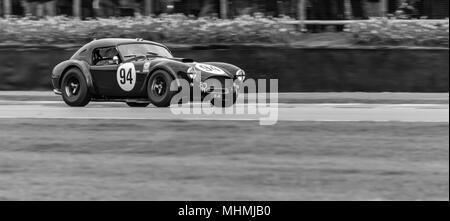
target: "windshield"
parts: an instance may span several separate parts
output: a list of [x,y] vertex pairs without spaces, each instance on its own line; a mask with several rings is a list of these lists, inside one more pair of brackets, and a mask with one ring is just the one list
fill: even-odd
[[123,57],[140,56],[156,56],[167,57],[172,58],[173,57],[169,51],[165,48],[161,46],[150,44],[128,44],[124,45],[119,45],[118,48],[119,51]]

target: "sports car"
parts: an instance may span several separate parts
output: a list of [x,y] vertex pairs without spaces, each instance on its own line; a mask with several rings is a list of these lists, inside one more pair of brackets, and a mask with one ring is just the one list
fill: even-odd
[[[191,92],[197,89],[201,92],[201,99],[210,99],[211,104],[222,107],[234,105],[239,93],[239,88],[246,77],[244,70],[234,65],[220,62],[206,62],[200,63],[190,59],[174,57],[168,47],[162,44],[141,39],[126,39],[111,38],[94,40],[80,48],[70,59],[59,64],[52,71],[51,78],[55,93],[62,96],[62,98],[67,105],[75,107],[82,107],[93,101],[124,102],[132,107],[146,107],[150,104],[160,107],[167,107],[174,103],[173,98],[183,90],[181,81],[188,82]],[[171,87],[175,81],[176,87],[174,91]],[[226,84],[230,80],[233,84]]]

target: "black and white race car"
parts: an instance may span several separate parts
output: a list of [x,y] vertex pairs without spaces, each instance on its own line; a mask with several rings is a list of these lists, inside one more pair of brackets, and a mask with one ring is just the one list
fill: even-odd
[[[175,58],[167,47],[159,43],[137,39],[110,39],[93,40],[81,48],[68,60],[57,65],[53,70],[51,78],[55,93],[61,95],[67,105],[77,107],[85,106],[91,101],[125,102],[132,107],[147,107],[150,103],[158,107],[167,107],[174,103],[173,99],[182,89],[182,81],[187,82],[192,91],[194,87],[200,90],[202,99],[208,98],[211,103],[217,106],[232,106],[236,101],[240,85],[245,79],[245,71],[231,64],[216,62],[197,63],[191,59]],[[233,84],[226,84],[230,80]],[[175,89],[172,84],[176,84]]]

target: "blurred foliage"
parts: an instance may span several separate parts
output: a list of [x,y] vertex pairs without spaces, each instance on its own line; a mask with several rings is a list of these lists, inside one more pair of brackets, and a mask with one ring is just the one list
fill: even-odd
[[449,20],[444,21],[422,20],[399,20],[377,19],[368,21],[355,23],[348,30],[353,33],[357,44],[378,45],[387,45],[418,46],[434,46],[449,47]]
[[163,15],[157,18],[147,17],[125,18],[119,18],[88,20],[84,21],[65,17],[50,17],[40,20],[33,20],[25,18],[18,18],[0,19],[0,42],[45,43],[51,44],[70,43],[84,43],[96,38],[118,37],[137,38],[152,40],[162,41],[166,43],[195,44],[210,43],[287,43],[301,34],[291,25],[285,25],[281,21],[291,20],[288,18],[270,18],[243,16],[232,20],[222,20],[214,18],[200,18],[196,19],[182,15]]
[[[0,19],[0,43],[51,44],[82,44],[90,41],[95,38],[119,37],[134,38],[140,38],[174,44],[210,44],[227,43],[238,44],[242,43],[287,44],[302,41],[302,34],[295,25],[284,24],[295,19],[286,17],[278,18],[270,18],[259,16],[244,16],[229,20],[205,17],[201,18],[195,18],[182,15],[162,15],[158,17],[115,18],[88,20],[82,21],[77,19],[64,17],[49,17],[45,19],[35,20],[28,18],[12,18]],[[348,32],[353,33],[354,38],[348,40],[357,44],[376,45],[403,45],[426,46],[448,46],[448,22],[436,24],[428,21],[406,22],[387,20],[371,20],[366,22],[360,22],[350,26]]]

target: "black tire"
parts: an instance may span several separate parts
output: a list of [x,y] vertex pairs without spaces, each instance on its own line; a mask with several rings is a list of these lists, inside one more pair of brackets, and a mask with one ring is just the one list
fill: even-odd
[[71,68],[64,74],[61,85],[62,96],[65,103],[72,107],[84,107],[89,103],[91,99],[91,95],[88,89],[87,83],[83,74],[78,68]]
[[232,99],[227,99],[226,95],[222,95],[222,98],[214,98],[210,101],[213,106],[221,108],[225,108],[232,107],[235,103],[236,105],[238,94],[235,92],[234,91]]
[[144,108],[149,106],[151,104],[149,103],[144,103],[130,102],[126,102],[126,103],[129,107]]
[[167,72],[163,70],[156,70],[151,76],[147,84],[148,97],[151,103],[157,107],[170,107],[172,99],[176,93],[175,91],[170,91],[170,86],[173,80],[172,76]]

